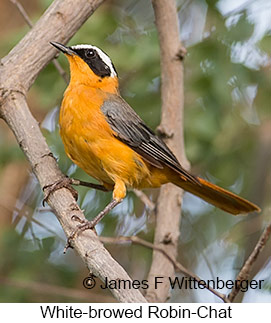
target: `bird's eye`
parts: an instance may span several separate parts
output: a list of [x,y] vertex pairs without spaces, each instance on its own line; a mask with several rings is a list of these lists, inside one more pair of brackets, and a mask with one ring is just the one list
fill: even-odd
[[92,49],[89,49],[85,51],[85,56],[88,58],[94,58],[96,56],[96,52]]

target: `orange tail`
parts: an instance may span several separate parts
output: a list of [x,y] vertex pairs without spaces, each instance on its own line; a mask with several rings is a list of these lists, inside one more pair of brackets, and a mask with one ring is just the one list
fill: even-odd
[[180,176],[177,181],[175,176],[174,184],[191,193],[201,198],[211,204],[221,209],[234,215],[247,213],[255,211],[260,212],[261,210],[258,206],[240,197],[235,194],[209,182],[201,178],[197,177],[198,183],[195,181],[184,181]]

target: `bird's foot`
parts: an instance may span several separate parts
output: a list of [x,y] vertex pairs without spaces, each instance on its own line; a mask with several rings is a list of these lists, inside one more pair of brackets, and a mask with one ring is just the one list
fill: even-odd
[[64,249],[64,253],[66,252],[68,248],[72,247],[72,242],[75,238],[79,234],[86,230],[93,229],[100,222],[102,218],[112,210],[115,206],[119,204],[122,200],[119,200],[113,199],[93,220],[89,221],[85,219],[82,220],[82,219],[75,215],[72,216],[72,219],[80,223],[77,227],[68,238],[67,241],[66,245]]
[[43,207],[46,201],[47,202],[50,195],[57,190],[61,189],[62,188],[67,188],[72,193],[73,197],[77,200],[78,196],[78,194],[76,190],[71,186],[73,184],[73,180],[68,177],[64,177],[52,184],[44,186],[43,189],[44,192]]
[[73,214],[72,219],[80,223],[76,228],[71,234],[68,238],[63,252],[66,253],[66,252],[68,248],[72,248],[72,242],[75,238],[75,237],[86,230],[90,230],[92,229],[96,234],[95,226],[97,223],[98,222],[94,220],[97,218],[95,218],[91,221],[89,221],[85,219],[83,220],[78,217],[75,214],[74,216]]

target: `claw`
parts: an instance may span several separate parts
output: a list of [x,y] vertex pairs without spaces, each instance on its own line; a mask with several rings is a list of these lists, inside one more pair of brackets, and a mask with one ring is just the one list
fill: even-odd
[[72,193],[73,197],[77,200],[78,196],[78,194],[76,190],[71,186],[72,182],[71,178],[65,177],[52,184],[44,186],[43,189],[43,191],[48,191],[44,194],[44,198],[42,204],[45,205],[45,202],[47,202],[49,197],[53,192],[62,188],[67,188]]
[[72,248],[72,242],[78,234],[83,232],[83,231],[91,229],[95,231],[96,234],[96,232],[95,227],[103,217],[107,214],[117,205],[122,201],[120,200],[113,199],[105,208],[105,209],[100,212],[92,221],[84,220],[80,219],[78,216],[74,215],[72,216],[72,220],[74,220],[81,223],[77,227],[68,238],[63,252],[66,253],[66,252],[68,248]]
[[95,227],[96,223],[93,219],[92,221],[84,220],[81,219],[75,215],[73,215],[72,218],[74,220],[80,222],[80,226],[79,224],[77,227],[68,238],[65,246],[63,251],[64,255],[69,248],[73,248],[72,243],[72,242],[78,234],[84,232],[85,230],[92,229],[96,232]]
[[85,223],[86,220],[84,219],[82,219],[76,215],[73,215],[71,218],[71,219],[80,223],[81,224]]

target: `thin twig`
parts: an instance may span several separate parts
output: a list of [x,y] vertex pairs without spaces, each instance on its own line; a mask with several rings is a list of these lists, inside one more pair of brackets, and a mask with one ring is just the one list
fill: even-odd
[[143,192],[139,190],[135,189],[132,190],[136,196],[140,199],[151,212],[155,210],[155,203],[151,201],[149,197]]
[[114,301],[113,297],[108,296],[101,294],[95,293],[88,290],[77,289],[73,288],[66,288],[68,287],[54,285],[42,282],[31,281],[27,281],[16,279],[4,277],[0,277],[0,282],[1,286],[7,286],[13,289],[21,289],[31,291],[31,296],[34,293],[40,295],[46,295],[50,296],[54,295],[54,297],[58,296],[62,299],[65,298],[84,301],[93,302],[112,302]]
[[69,78],[67,74],[63,68],[62,68],[60,64],[57,60],[55,57],[52,61],[55,67],[60,75],[64,80],[67,85],[69,82]]
[[20,13],[30,28],[33,28],[33,25],[29,17],[24,8],[20,2],[16,0],[10,0],[10,2],[14,4],[17,8]]
[[[100,236],[99,238],[103,243],[118,244],[122,243],[123,242],[129,242],[144,246],[153,250],[155,250],[161,253],[171,262],[175,269],[175,270],[180,272],[187,276],[191,277],[192,278],[198,282],[202,282],[203,280],[195,274],[190,271],[178,262],[170,255],[167,252],[164,248],[153,244],[136,236],[130,236],[108,237],[104,237]],[[206,284],[206,289],[207,289],[226,303],[230,302],[226,296],[225,294],[220,293],[211,287],[207,285]]]
[[[240,282],[248,279],[252,269],[253,265],[256,261],[259,255],[263,250],[271,234],[271,222],[265,229],[261,235],[254,249],[251,254],[246,261],[239,273],[236,279],[237,283],[239,280]],[[231,292],[228,296],[229,301],[232,302],[235,298],[239,292],[241,287],[240,283],[235,286],[234,287]]]
[[[33,25],[31,21],[29,16],[20,2],[16,0],[11,0],[9,1],[15,5],[25,21],[31,30],[33,27]],[[61,76],[68,85],[69,82],[69,78],[67,74],[56,59],[54,58],[52,61],[55,67]]]

